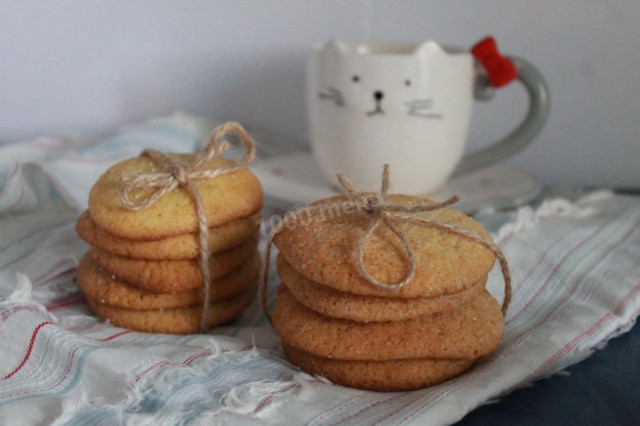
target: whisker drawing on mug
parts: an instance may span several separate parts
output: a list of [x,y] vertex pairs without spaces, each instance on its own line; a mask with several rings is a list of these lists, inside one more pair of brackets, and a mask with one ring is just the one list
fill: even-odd
[[342,93],[337,89],[333,87],[329,86],[326,90],[319,93],[318,96],[320,99],[324,99],[333,101],[338,106],[344,106],[344,97]]
[[384,115],[384,111],[378,105],[374,110],[366,112],[366,115],[369,116],[373,116],[379,114]]
[[423,118],[436,119],[440,119],[444,118],[443,114],[431,111],[433,104],[433,99],[420,99],[404,103],[409,107],[408,115]]
[[442,114],[438,113],[424,112],[412,110],[408,111],[408,115],[416,117],[434,119],[443,119],[444,117]]
[[433,104],[433,100],[431,99],[418,99],[408,102],[406,102],[406,105],[420,109],[423,108],[431,108]]

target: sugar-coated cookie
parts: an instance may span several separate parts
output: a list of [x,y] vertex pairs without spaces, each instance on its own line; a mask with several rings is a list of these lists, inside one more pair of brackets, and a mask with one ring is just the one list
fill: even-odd
[[[81,238],[91,245],[120,256],[137,259],[156,260],[172,260],[193,259],[198,257],[200,253],[199,237],[197,233],[189,233],[161,239],[138,241],[113,235],[98,227],[87,210],[81,214],[76,224],[76,231]],[[261,221],[260,213],[250,216],[236,219],[230,222],[209,229],[209,249],[211,253],[220,252],[239,245],[253,235],[259,229]]]
[[[188,292],[176,293],[151,293],[140,289],[117,279],[96,264],[94,259],[87,253],[81,261],[77,270],[77,284],[86,297],[114,307],[142,310],[152,310],[177,308],[202,304],[204,299],[203,287],[198,287]],[[249,286],[254,285],[259,274],[260,259],[256,254],[234,271],[213,281],[210,290],[210,301],[215,302],[239,295],[247,290]]]
[[[274,242],[291,267],[306,278],[344,292],[381,297],[429,297],[457,293],[479,283],[493,266],[496,258],[494,253],[483,245],[448,231],[427,225],[397,222],[397,227],[407,238],[415,252],[415,275],[413,280],[403,288],[390,291],[376,288],[360,275],[357,265],[357,249],[359,241],[372,220],[372,216],[361,209],[353,206],[346,209],[337,207],[337,203],[347,201],[345,196],[337,196],[314,203],[320,213],[309,216],[301,214],[298,222],[289,221],[289,226],[275,236]],[[364,252],[364,264],[368,272],[375,278],[386,283],[398,283],[408,275],[409,265],[406,251],[399,238],[383,225],[377,227]],[[411,216],[426,218],[461,227],[490,241],[490,235],[473,219],[450,207],[430,212],[417,213]],[[407,206],[434,203],[426,199],[405,195],[388,195],[385,201]]]
[[326,316],[364,322],[400,321],[434,313],[455,309],[469,303],[483,292],[487,279],[486,275],[475,285],[454,294],[433,297],[417,298],[395,298],[357,295],[336,290],[328,286],[316,283],[297,273],[286,261],[283,256],[279,255],[277,261],[278,272],[283,283],[298,302]]
[[[148,157],[141,156],[122,161],[113,166],[102,175],[91,189],[89,197],[89,208],[91,216],[98,226],[110,234],[133,240],[151,240],[198,232],[198,220],[192,196],[181,187],[165,194],[152,205],[144,209],[136,211],[129,210],[122,205],[119,192],[123,176],[137,176],[144,174],[164,172]],[[196,187],[202,199],[209,227],[215,227],[256,213],[262,208],[262,190],[256,175],[244,168],[239,170],[210,179],[197,180]],[[184,164],[190,164],[196,159],[196,154],[167,154],[172,158]],[[230,160],[214,157],[207,163],[207,167],[216,168],[231,164]],[[130,194],[132,199],[140,199],[148,197],[153,191],[140,189]]]
[[452,378],[464,372],[473,365],[474,360],[466,359],[412,359],[381,361],[365,361],[343,360],[321,357],[303,351],[285,343],[283,347],[287,358],[295,365],[307,372],[325,377],[335,384],[356,388],[379,391],[403,391],[432,386]]
[[[96,248],[92,248],[89,252],[97,264],[120,280],[127,282],[147,291],[157,293],[184,292],[190,291],[204,284],[197,259],[181,260],[167,260],[163,261],[132,259],[118,256]],[[228,274],[254,255],[256,251],[255,238],[250,238],[242,244],[231,249],[213,254],[209,261],[212,279],[216,279]]]
[[[100,317],[108,320],[114,325],[121,327],[144,332],[175,334],[187,334],[199,332],[203,311],[203,306],[195,306],[173,309],[151,310],[139,310],[116,307],[104,304],[100,301],[88,298],[87,301],[91,309]],[[252,288],[237,296],[210,304],[206,323],[208,327],[229,322],[239,316],[252,299],[254,292]]]
[[504,324],[500,306],[497,302],[486,290],[469,304],[453,310],[402,321],[365,323],[327,317],[312,310],[297,302],[285,286],[280,286],[272,318],[274,327],[284,342],[304,351],[321,357],[352,360],[386,361],[391,360],[417,358],[474,359],[493,351],[498,345],[503,335]]

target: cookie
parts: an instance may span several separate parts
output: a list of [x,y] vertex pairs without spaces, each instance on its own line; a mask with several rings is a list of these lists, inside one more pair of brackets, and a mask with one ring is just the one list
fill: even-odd
[[504,324],[500,306],[497,302],[486,290],[469,304],[458,309],[404,321],[365,323],[326,317],[298,303],[285,286],[280,286],[272,318],[274,327],[284,342],[304,351],[323,357],[350,360],[382,361],[418,358],[475,359],[492,351],[497,347],[503,335]]
[[454,294],[425,298],[395,298],[357,295],[336,290],[324,285],[316,283],[301,276],[287,263],[283,256],[279,255],[277,261],[277,267],[282,282],[292,294],[297,302],[326,316],[364,322],[399,321],[458,308],[468,303],[482,293],[486,284],[486,276],[473,286]]
[[[107,319],[116,326],[143,332],[175,334],[187,334],[199,332],[203,310],[203,306],[196,306],[172,309],[152,310],[137,310],[111,306],[94,299],[87,298],[87,302],[95,314],[102,318]],[[210,304],[206,323],[208,327],[226,323],[231,321],[241,314],[244,309],[251,301],[254,293],[253,288],[238,296]]]
[[[157,240],[137,241],[116,236],[98,227],[87,210],[81,214],[76,224],[76,231],[81,238],[91,245],[120,256],[136,259],[157,260],[172,260],[193,259],[198,257],[200,248],[198,233],[184,234]],[[240,218],[213,228],[209,228],[209,248],[211,253],[223,251],[239,245],[253,235],[259,229],[261,221],[260,213],[251,216]]]
[[[183,234],[196,233],[198,229],[198,220],[192,196],[181,187],[166,193],[153,204],[144,209],[136,211],[125,209],[120,199],[119,189],[122,177],[164,172],[147,156],[140,156],[119,162],[106,171],[97,181],[92,188],[89,195],[89,209],[91,216],[98,226],[110,234],[133,240],[149,240],[166,238]],[[198,180],[195,185],[201,197],[207,219],[208,227],[215,227],[257,213],[262,207],[262,191],[258,178],[245,167],[236,171],[213,178]],[[171,158],[183,164],[191,164],[196,158],[196,154],[166,154]],[[207,168],[218,168],[225,165],[232,164],[230,160],[214,157],[207,164]],[[132,200],[147,198],[154,190],[139,189],[129,194]]]
[[[118,279],[150,292],[161,293],[186,292],[202,285],[203,283],[197,259],[187,260],[167,260],[163,261],[134,259],[118,256],[93,247],[89,252],[96,263]],[[213,280],[228,274],[257,253],[255,238],[251,238],[241,245],[225,251],[214,254],[210,259],[211,276]]]
[[[275,236],[274,242],[289,264],[301,275],[313,281],[341,291],[369,296],[414,298],[419,297],[431,297],[458,293],[475,285],[483,279],[495,263],[495,254],[483,245],[448,231],[422,224],[394,222],[413,247],[415,256],[415,275],[412,281],[403,288],[395,290],[378,289],[361,276],[357,264],[358,242],[373,219],[372,215],[355,206],[340,208],[337,203],[346,201],[346,197],[338,196],[314,203],[318,213],[310,216],[303,214],[299,216],[299,223],[289,220],[289,226]],[[379,225],[366,245],[364,252],[364,264],[367,271],[376,279],[386,283],[398,283],[406,277],[410,267],[406,251],[400,239],[387,226]],[[491,237],[476,221],[454,209],[444,208],[430,212],[417,213],[412,216],[430,219],[457,226],[491,241]],[[434,203],[426,199],[405,195],[388,195],[385,201],[406,206]]]
[[468,359],[409,359],[385,361],[364,361],[342,360],[320,357],[301,350],[287,344],[283,344],[284,351],[291,363],[312,374],[324,376],[335,384],[361,389],[390,392],[412,390],[432,386],[450,379],[462,373],[470,368],[476,360]]
[[[142,310],[152,310],[177,308],[202,304],[204,299],[202,286],[185,293],[150,293],[113,278],[110,274],[96,264],[94,260],[90,255],[86,254],[81,261],[77,270],[77,284],[86,297],[114,307]],[[226,275],[215,280],[210,289],[210,301],[215,302],[236,296],[246,291],[249,286],[255,283],[259,274],[260,259],[256,254],[237,269]]]

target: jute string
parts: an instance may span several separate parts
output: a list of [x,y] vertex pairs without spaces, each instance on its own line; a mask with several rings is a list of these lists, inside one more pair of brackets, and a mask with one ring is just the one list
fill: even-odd
[[[411,282],[415,275],[416,269],[414,250],[407,237],[397,226],[398,223],[411,223],[438,228],[471,240],[488,248],[495,254],[499,262],[505,286],[504,297],[502,305],[502,312],[505,316],[510,303],[512,291],[511,286],[511,277],[507,261],[499,247],[492,242],[461,227],[453,224],[449,224],[414,215],[418,213],[438,210],[458,202],[460,197],[454,196],[441,203],[410,206],[399,205],[385,201],[390,187],[389,178],[389,165],[385,165],[383,170],[381,190],[378,194],[369,193],[358,191],[347,176],[338,173],[338,179],[347,196],[347,201],[336,203],[340,208],[355,206],[370,215],[371,220],[367,228],[359,240],[357,246],[357,264],[359,275],[376,288],[387,290],[397,290]],[[364,261],[364,253],[368,242],[377,228],[383,225],[390,229],[401,241],[405,249],[409,266],[409,271],[402,281],[394,284],[382,282],[376,279],[367,271]],[[267,291],[271,252],[271,246],[276,235],[282,231],[288,222],[287,217],[295,217],[305,214],[309,217],[313,217],[327,207],[322,205],[312,205],[293,210],[287,213],[286,217],[272,228],[266,243],[262,275],[259,289],[260,305],[268,321],[273,322],[268,309]]]
[[[204,301],[200,329],[204,332],[207,328],[210,298],[210,290],[212,283],[210,265],[209,232],[206,213],[201,196],[197,189],[196,182],[213,178],[236,171],[247,166],[255,157],[255,145],[251,137],[239,123],[233,122],[228,122],[219,126],[213,131],[210,141],[202,152],[197,155],[193,163],[185,165],[180,164],[165,153],[149,149],[144,151],[139,155],[148,157],[160,168],[161,172],[122,177],[119,189],[120,200],[125,208],[135,211],[142,210],[152,205],[165,194],[174,190],[179,187],[184,188],[194,201],[198,221],[199,251],[199,267],[203,280]],[[245,147],[245,152],[242,160],[217,168],[207,168],[207,162],[225,152],[230,146],[228,139],[232,135],[236,135]],[[148,189],[154,190],[150,195],[140,198],[131,195],[135,190]]]

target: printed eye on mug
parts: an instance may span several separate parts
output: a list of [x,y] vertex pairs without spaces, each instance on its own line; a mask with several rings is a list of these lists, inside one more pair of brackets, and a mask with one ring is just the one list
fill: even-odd
[[[545,123],[549,109],[548,89],[541,74],[529,63],[519,58],[500,56],[492,37],[479,42],[471,51],[460,48],[443,47],[432,41],[414,45],[370,42],[358,43],[333,40],[316,47],[308,61],[307,101],[310,136],[313,153],[325,177],[335,185],[337,172],[348,174],[358,188],[375,190],[379,183],[379,173],[385,163],[389,163],[393,171],[394,191],[417,194],[431,193],[442,187],[453,174],[463,174],[503,160],[517,152],[533,140]],[[525,86],[529,97],[529,110],[523,122],[503,139],[478,152],[464,155],[470,126],[473,100],[485,98],[490,86],[497,87],[503,86],[515,77]]]

